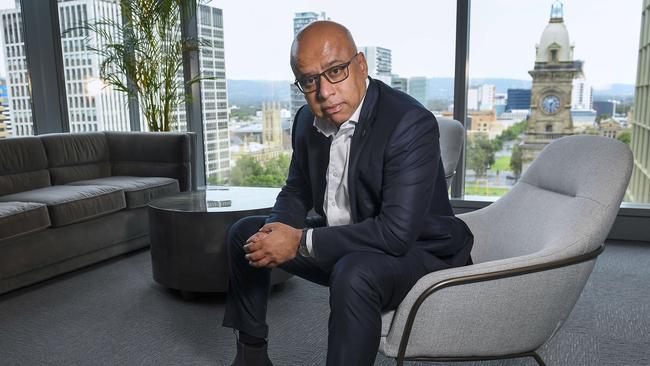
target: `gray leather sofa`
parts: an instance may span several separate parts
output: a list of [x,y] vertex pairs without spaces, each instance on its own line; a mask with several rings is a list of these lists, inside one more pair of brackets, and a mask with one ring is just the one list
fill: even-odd
[[154,133],[99,132],[78,134],[55,134],[0,140],[0,294],[148,245],[148,229],[147,202],[154,198],[192,189],[191,135],[182,133]]

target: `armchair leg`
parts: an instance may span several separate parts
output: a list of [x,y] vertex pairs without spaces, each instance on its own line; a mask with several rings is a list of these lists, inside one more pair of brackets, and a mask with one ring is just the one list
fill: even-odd
[[533,351],[531,354],[531,358],[532,356],[538,364],[540,366],[546,366],[546,365],[540,355]]

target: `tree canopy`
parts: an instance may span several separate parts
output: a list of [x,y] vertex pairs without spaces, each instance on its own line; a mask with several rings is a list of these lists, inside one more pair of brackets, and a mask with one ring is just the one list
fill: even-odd
[[484,133],[478,133],[469,136],[467,148],[467,161],[468,167],[474,171],[477,178],[485,177],[488,169],[495,161],[495,152],[497,151],[497,147]]
[[268,161],[264,164],[262,164],[250,156],[244,156],[238,159],[235,166],[231,169],[231,185],[240,186],[273,187],[282,187],[286,180],[288,174],[290,159],[289,154],[283,154]]

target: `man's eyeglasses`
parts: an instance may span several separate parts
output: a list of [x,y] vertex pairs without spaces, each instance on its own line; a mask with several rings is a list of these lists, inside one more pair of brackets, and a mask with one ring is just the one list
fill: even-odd
[[347,79],[349,75],[349,65],[359,53],[357,53],[347,62],[342,64],[336,65],[318,74],[307,76],[297,79],[294,83],[300,90],[302,92],[306,94],[316,91],[320,85],[320,78],[324,77],[329,83],[333,84],[341,82]]

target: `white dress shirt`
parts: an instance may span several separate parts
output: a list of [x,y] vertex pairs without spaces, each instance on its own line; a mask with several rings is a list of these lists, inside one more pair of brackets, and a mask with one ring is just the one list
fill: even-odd
[[[339,126],[333,123],[323,119],[315,118],[313,124],[318,131],[327,137],[331,139],[329,164],[326,174],[326,189],[324,194],[323,209],[327,219],[327,225],[331,226],[346,225],[351,223],[351,216],[350,203],[348,191],[348,169],[349,155],[352,137],[357,123],[358,123],[361,110],[365,97],[365,93],[359,105],[348,121],[346,121]],[[309,255],[313,257],[312,245],[313,247],[312,236],[313,229],[309,229],[306,234],[306,243]],[[370,80],[366,78],[366,91]]]

